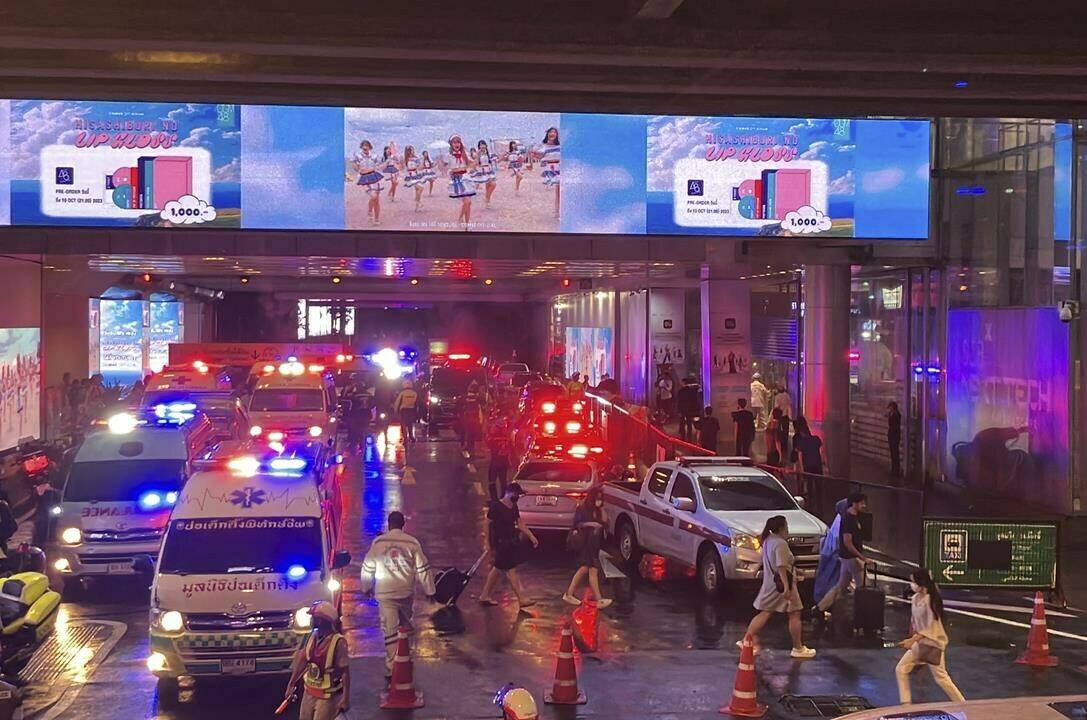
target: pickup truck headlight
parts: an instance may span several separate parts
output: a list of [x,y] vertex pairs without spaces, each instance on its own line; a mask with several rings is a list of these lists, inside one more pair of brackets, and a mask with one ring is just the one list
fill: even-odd
[[70,527],[62,530],[60,537],[62,542],[67,545],[79,545],[82,541],[82,531],[78,528]]
[[184,619],[181,612],[174,610],[162,610],[154,607],[151,612],[151,624],[152,628],[161,630],[165,632],[178,632],[182,630],[184,626]]
[[757,551],[761,550],[761,541],[759,537],[750,535],[743,533],[734,533],[731,538],[731,545],[735,548],[745,548]]

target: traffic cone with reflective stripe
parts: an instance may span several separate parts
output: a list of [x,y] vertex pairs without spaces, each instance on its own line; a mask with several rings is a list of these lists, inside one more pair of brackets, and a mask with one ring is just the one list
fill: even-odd
[[424,699],[422,693],[415,690],[413,679],[413,668],[408,637],[409,629],[401,626],[397,632],[398,644],[393,661],[393,671],[388,690],[381,694],[380,709],[412,709],[424,707]]
[[1026,650],[1017,658],[1016,663],[1042,667],[1051,667],[1058,665],[1058,659],[1049,653],[1048,633],[1045,615],[1043,595],[1037,591],[1034,602],[1034,609],[1031,621]]
[[590,592],[586,591],[581,605],[571,613],[571,617],[573,625],[572,629],[576,630],[581,642],[583,651],[590,653],[596,652],[599,646],[599,630],[598,621],[599,611],[595,599],[590,600]]
[[719,713],[736,716],[761,718],[766,714],[768,709],[766,705],[762,705],[757,702],[757,681],[755,669],[754,646],[751,635],[745,635],[741,647],[741,652],[734,684],[730,705],[720,708]]
[[563,616],[562,621],[562,632],[560,644],[557,654],[556,673],[553,688],[549,691],[545,691],[543,701],[547,704],[556,704],[575,705],[584,704],[588,701],[585,693],[579,691],[573,649],[573,638],[569,618]]

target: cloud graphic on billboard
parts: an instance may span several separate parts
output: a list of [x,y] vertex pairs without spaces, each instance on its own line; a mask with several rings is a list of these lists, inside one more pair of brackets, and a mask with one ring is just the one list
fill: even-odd
[[161,219],[177,224],[195,224],[213,221],[216,217],[216,209],[192,195],[185,195],[177,200],[168,202],[160,214]]
[[831,219],[821,211],[810,206],[803,206],[797,210],[787,213],[782,223],[782,228],[792,233],[809,234],[829,231],[833,225]]

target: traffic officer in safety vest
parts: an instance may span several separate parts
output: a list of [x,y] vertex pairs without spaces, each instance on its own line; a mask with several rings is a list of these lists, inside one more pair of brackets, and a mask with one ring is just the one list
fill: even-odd
[[375,539],[363,561],[361,574],[363,594],[377,596],[381,627],[383,632],[386,652],[386,683],[391,677],[399,627],[412,628],[415,587],[418,581],[429,599],[435,594],[435,586],[429,562],[418,540],[404,531],[405,517],[401,512],[393,511],[388,516],[388,531]]
[[291,678],[286,690],[287,697],[291,697],[300,677],[304,688],[298,720],[333,720],[338,713],[348,711],[350,691],[349,659],[346,640],[340,631],[340,617],[334,606],[329,601],[320,601],[313,604],[310,613],[312,620],[313,630],[296,654],[292,666]]

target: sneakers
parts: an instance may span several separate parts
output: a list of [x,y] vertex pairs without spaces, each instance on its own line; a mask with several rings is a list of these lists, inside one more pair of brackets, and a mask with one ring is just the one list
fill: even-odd
[[605,608],[609,606],[613,603],[613,600],[608,598],[604,598],[597,601],[596,604],[597,608],[601,609]]
[[581,606],[581,601],[577,598],[573,596],[568,593],[563,593],[562,600],[567,603],[574,606]]
[[816,657],[816,650],[804,646],[792,649],[790,654],[793,659],[808,659]]

